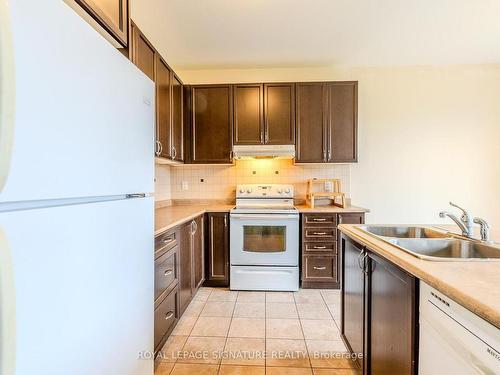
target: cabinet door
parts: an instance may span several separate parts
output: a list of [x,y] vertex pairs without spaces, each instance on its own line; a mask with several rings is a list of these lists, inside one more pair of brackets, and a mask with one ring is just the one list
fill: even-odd
[[179,271],[179,289],[180,308],[181,314],[184,311],[191,299],[193,286],[192,267],[192,243],[193,233],[192,235],[193,227],[191,222],[181,225],[179,232],[179,264],[180,262]]
[[326,146],[325,142],[326,138],[326,91],[324,83],[296,83],[296,127],[297,137],[296,148],[297,152],[296,161],[300,163],[320,163],[326,161]]
[[176,75],[172,73],[172,79],[171,77],[172,87],[172,158],[175,160],[180,161],[184,161],[183,138],[183,90],[182,83]]
[[171,114],[172,116],[171,107],[171,72],[168,66],[161,57],[157,54],[156,63],[156,89],[157,93],[156,98],[157,120],[157,140],[160,144],[157,150],[157,156],[168,158],[171,158]]
[[127,47],[128,41],[128,23],[129,17],[127,0],[75,0],[81,7],[123,47]]
[[415,355],[416,345],[416,304],[415,293],[416,279],[380,257],[370,253],[370,262],[369,269],[370,275],[368,299],[370,314],[367,322],[370,329],[368,344],[368,351],[370,355],[369,362],[370,374],[375,375],[397,374],[402,375],[412,375],[416,373]]
[[208,221],[207,226],[206,257],[207,261],[206,270],[206,286],[229,286],[229,213],[208,213],[207,215]]
[[[343,236],[342,238],[343,268],[341,290],[342,315],[341,322],[341,332],[352,353],[365,353],[364,347],[365,343],[364,339],[365,329],[365,302],[364,298],[365,290],[365,274],[360,266],[364,251],[362,246]],[[359,375],[363,373],[363,361],[359,359],[358,364]]]
[[204,281],[205,277],[204,268],[205,270],[204,251],[204,223],[203,216],[199,216],[194,220],[193,237],[193,278],[194,276],[193,285],[193,294],[196,290]]
[[328,162],[357,162],[357,82],[331,82],[327,84],[328,98],[328,132],[327,136],[328,144],[328,149],[327,156]]
[[131,35],[131,44],[130,48],[131,54],[131,59],[134,64],[152,80],[155,81],[155,49],[142,33],[136,25],[132,22]]
[[294,84],[290,83],[278,84],[264,84],[264,105],[265,127],[265,143],[278,145],[283,144],[294,144],[295,140],[295,89]]
[[263,112],[263,86],[260,84],[243,84],[239,85],[234,85],[234,132],[236,145],[247,145],[264,144]]
[[193,86],[191,90],[191,133],[190,131],[191,162],[203,164],[231,163],[232,159],[232,89],[230,85],[209,85],[207,86]]

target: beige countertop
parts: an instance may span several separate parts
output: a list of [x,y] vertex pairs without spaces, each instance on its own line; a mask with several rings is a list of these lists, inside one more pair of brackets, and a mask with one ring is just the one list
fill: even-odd
[[235,205],[219,204],[208,205],[176,205],[163,207],[155,209],[155,235],[156,235],[182,224],[194,218],[207,212],[229,212]]
[[[500,262],[496,261],[489,262],[485,261],[435,261],[423,260],[406,253],[398,248],[359,229],[357,225],[349,225],[343,224],[338,227],[345,234],[369,248],[376,253],[396,264],[416,277],[437,289],[466,308],[485,319],[500,329],[500,287]],[[435,225],[430,227],[442,228],[446,230],[451,227]]]
[[[228,204],[195,204],[191,205],[173,205],[161,207],[155,209],[155,236],[174,227],[182,224],[194,218],[207,212],[228,212],[235,206]],[[361,212],[369,212],[366,209],[354,206],[346,208],[342,208],[334,206],[321,206],[313,209],[305,205],[299,205],[295,207],[301,212],[320,213],[345,213],[350,212],[354,213]]]
[[314,209],[307,205],[296,205],[295,207],[302,213],[366,213],[370,210],[365,208],[354,206],[350,206],[343,208],[331,205],[327,206],[316,206]]

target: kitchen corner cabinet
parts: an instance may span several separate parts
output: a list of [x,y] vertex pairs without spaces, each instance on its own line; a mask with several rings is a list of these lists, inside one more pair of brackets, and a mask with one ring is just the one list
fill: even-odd
[[315,82],[313,83],[296,83],[296,129],[297,137],[296,148],[297,154],[296,163],[322,163],[357,162],[357,82]]
[[76,4],[80,5],[80,7],[122,47],[127,47],[128,43],[129,4],[128,0],[75,0]]
[[207,213],[206,218],[206,253],[205,257],[206,261],[206,276],[205,285],[213,287],[229,287],[229,213],[225,212],[218,212],[216,213]]
[[346,236],[342,236],[343,270],[342,274],[341,311],[341,334],[349,350],[354,353],[363,353],[363,360],[359,362],[358,374],[382,375],[386,374],[413,375],[417,373],[416,359],[417,343],[417,280],[411,275],[407,273],[389,261],[379,256]]
[[186,163],[201,164],[228,164],[232,163],[232,153],[233,137],[232,133],[233,125],[233,91],[231,85],[198,85],[185,88],[185,126]]
[[293,83],[271,83],[267,84],[239,84],[233,85],[234,95],[234,145],[255,145],[268,144],[273,145],[294,144],[295,138],[295,95]]

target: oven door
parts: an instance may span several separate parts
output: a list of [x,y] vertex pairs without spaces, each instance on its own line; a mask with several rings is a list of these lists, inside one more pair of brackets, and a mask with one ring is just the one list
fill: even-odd
[[230,257],[232,265],[243,265],[298,266],[299,230],[299,215],[295,214],[235,214],[231,214],[230,235]]

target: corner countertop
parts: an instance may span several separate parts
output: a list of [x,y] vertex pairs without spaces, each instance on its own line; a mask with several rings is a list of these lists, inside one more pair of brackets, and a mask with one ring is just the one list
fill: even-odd
[[[228,212],[235,206],[228,204],[195,204],[191,205],[172,205],[161,207],[155,209],[155,236],[184,223],[194,218],[207,212]],[[308,213],[350,213],[369,212],[369,210],[355,206],[351,206],[346,208],[342,208],[334,206],[320,206],[313,209],[305,205],[295,206],[299,212]]]
[[[361,230],[358,225],[343,224],[338,226],[342,232],[356,241],[368,247],[374,252],[394,263],[411,274],[435,288],[463,306],[500,329],[500,287],[500,262],[496,261],[487,262],[479,261],[432,261],[419,259],[401,250],[396,247]],[[446,232],[450,231],[449,226],[427,225],[429,227],[442,230]]]

